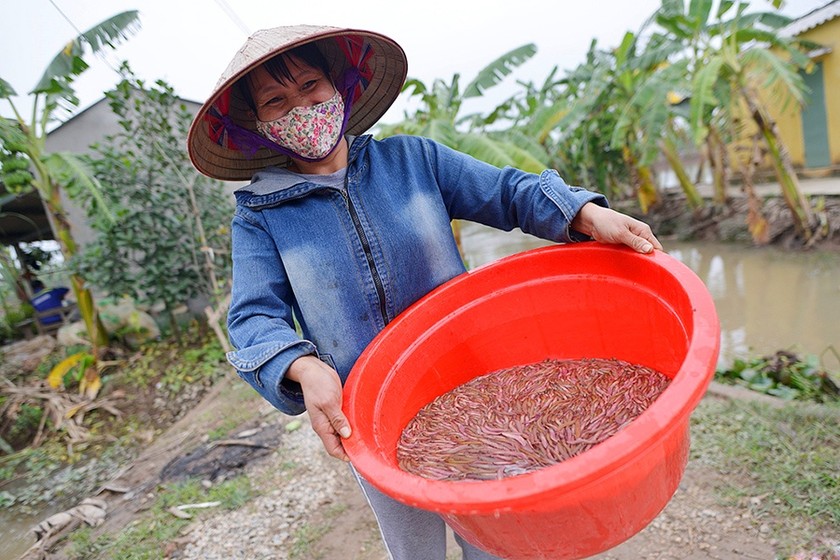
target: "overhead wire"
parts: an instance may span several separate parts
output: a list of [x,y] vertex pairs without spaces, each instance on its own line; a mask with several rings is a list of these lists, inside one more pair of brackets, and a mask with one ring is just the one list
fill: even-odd
[[[79,28],[61,8],[57,4],[54,0],[48,0],[49,2],[68,24],[74,29],[78,36],[82,36],[83,32]],[[120,73],[116,65],[108,59],[105,50],[99,50],[98,52],[94,53],[111,69],[118,74]]]
[[250,28],[246,25],[238,15],[228,4],[225,0],[215,0],[217,4],[221,7],[228,17],[246,36],[250,36],[251,32]]
[[[247,36],[251,36],[251,30],[238,15],[234,9],[228,4],[226,0],[215,0],[217,4],[231,21]],[[118,68],[120,65],[116,59],[112,60],[108,58],[109,55],[117,56],[105,49],[101,49],[94,54],[113,71],[122,77],[122,74]],[[58,4],[56,0],[48,0],[57,13],[68,23],[78,36],[84,34],[75,23],[62,9]]]

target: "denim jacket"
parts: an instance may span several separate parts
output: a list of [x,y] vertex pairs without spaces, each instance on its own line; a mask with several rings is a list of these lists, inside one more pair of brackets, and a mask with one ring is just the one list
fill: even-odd
[[500,169],[421,137],[398,136],[379,141],[369,136],[351,137],[344,188],[321,187],[284,170],[270,167],[254,175],[251,184],[236,191],[236,209],[232,224],[233,286],[227,325],[234,350],[227,357],[240,376],[274,406],[288,415],[305,411],[300,385],[283,378],[292,361],[312,353],[336,369],[343,382],[368,342],[404,309],[442,283],[466,271],[449,226],[452,219],[469,220],[504,230],[517,228],[542,238],[563,243],[584,238],[570,229],[570,222],[587,201],[607,206],[604,196],[565,184],[556,171],[548,170],[537,176],[511,168]]

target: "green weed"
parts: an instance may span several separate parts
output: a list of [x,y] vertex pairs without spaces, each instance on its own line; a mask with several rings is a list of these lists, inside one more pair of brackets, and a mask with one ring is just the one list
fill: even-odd
[[174,395],[189,384],[205,382],[214,382],[224,375],[224,353],[217,339],[212,336],[206,336],[202,339],[191,341],[188,350],[181,344],[170,341],[151,344],[144,348],[142,354],[121,373],[123,379],[129,386],[144,387],[155,385],[163,394]]
[[312,550],[312,546],[317,542],[329,531],[331,524],[327,523],[315,526],[307,524],[300,526],[293,535],[293,541],[290,548],[290,556],[291,560],[317,560],[321,555],[314,555],[315,551]]
[[779,409],[765,404],[713,399],[704,399],[692,417],[692,457],[725,475],[726,485],[721,491],[725,500],[751,504],[754,516],[775,520],[774,532],[790,547],[808,546],[814,539],[832,534],[840,523],[840,404],[823,405],[792,404]]
[[[840,402],[840,389],[828,371],[822,366],[820,357],[812,355],[801,357],[794,353],[786,351],[779,351],[772,355],[748,360],[736,359],[730,369],[716,371],[715,378],[724,383],[741,385],[757,392],[768,394],[787,400],[808,400],[818,402]],[[835,353],[833,347],[826,350]]]
[[[243,475],[205,489],[198,480],[191,480],[160,487],[154,504],[144,517],[130,525],[113,537],[105,535],[93,538],[90,530],[73,532],[68,554],[68,560],[93,560],[102,558],[126,560],[157,560],[164,557],[164,549],[167,543],[176,538],[180,532],[192,520],[177,518],[167,511],[171,507],[184,504],[217,501],[221,502],[220,509],[233,510],[241,507],[251,499],[253,493],[249,480]],[[218,509],[190,510],[194,517],[211,514]]]

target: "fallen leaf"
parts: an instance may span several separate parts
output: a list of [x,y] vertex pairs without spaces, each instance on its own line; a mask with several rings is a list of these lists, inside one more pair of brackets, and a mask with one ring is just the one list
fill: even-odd
[[192,519],[192,515],[174,506],[167,509],[168,512],[176,517],[183,519]]

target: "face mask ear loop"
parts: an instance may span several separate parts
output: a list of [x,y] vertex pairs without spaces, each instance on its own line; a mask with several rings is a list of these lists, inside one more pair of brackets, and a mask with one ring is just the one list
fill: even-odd
[[[261,135],[238,125],[228,115],[230,90],[226,90],[204,117],[210,127],[210,136],[214,142],[229,149],[236,149],[251,159],[260,148],[265,148],[288,157],[310,162],[321,161],[303,157],[265,138]],[[338,44],[350,64],[341,77],[338,90],[344,101],[345,108],[339,140],[327,155],[336,149],[346,131],[354,102],[359,98],[373,77],[368,62],[373,53],[372,47],[361,38],[354,36],[336,37]]]
[[373,48],[363,37],[352,35],[338,36],[335,40],[349,64],[340,79],[341,93],[345,101],[345,109],[344,126],[342,130],[342,136],[349,120],[353,104],[362,94],[369,84],[373,76],[369,61],[373,54]]

